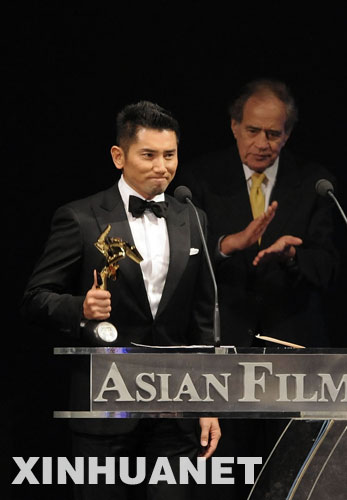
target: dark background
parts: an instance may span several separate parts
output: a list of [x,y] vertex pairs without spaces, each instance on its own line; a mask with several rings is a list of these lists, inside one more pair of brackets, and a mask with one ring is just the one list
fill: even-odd
[[[258,77],[272,77],[286,80],[295,95],[300,110],[300,120],[287,144],[293,151],[320,162],[333,172],[337,178],[336,189],[341,205],[345,208],[346,184],[346,25],[344,9],[313,6],[315,11],[305,12],[291,4],[263,3],[236,9],[235,4],[162,1],[146,3],[96,2],[54,6],[49,2],[12,2],[3,12],[1,23],[2,55],[0,64],[2,72],[3,158],[1,173],[6,225],[3,229],[3,247],[7,250],[3,261],[4,281],[3,317],[8,325],[3,328],[4,366],[4,388],[11,388],[3,403],[5,445],[10,445],[10,452],[2,454],[8,469],[12,456],[67,456],[69,445],[64,421],[55,421],[51,418],[52,410],[57,408],[56,388],[68,378],[63,370],[58,371],[51,347],[62,342],[48,333],[29,329],[18,316],[18,306],[29,275],[47,237],[53,211],[64,202],[82,197],[109,186],[117,176],[109,152],[113,139],[115,115],[124,105],[143,99],[151,100],[171,110],[179,120],[182,130],[180,164],[204,153],[228,146],[231,140],[227,108],[230,101],[244,83]],[[330,320],[332,343],[338,347],[345,346],[345,283],[346,227],[336,209],[336,243],[341,255],[342,266],[338,286],[327,299],[327,315]],[[12,487],[12,498],[62,498],[64,487]]]

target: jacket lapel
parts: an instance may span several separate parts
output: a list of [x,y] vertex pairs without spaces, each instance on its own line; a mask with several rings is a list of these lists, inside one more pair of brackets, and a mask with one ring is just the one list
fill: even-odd
[[[122,239],[133,246],[134,242],[130,227],[121,197],[117,185],[114,186],[106,191],[100,205],[94,205],[93,210],[100,229],[100,233],[105,230],[108,224],[112,226],[108,237],[117,237]],[[117,272],[117,277],[121,274],[127,282],[137,300],[145,309],[147,314],[151,315],[151,312],[144,283],[141,269],[139,265],[127,257],[119,261],[119,268]],[[109,280],[109,288],[112,293],[113,282]]]
[[[224,214],[222,218],[228,222],[225,228],[226,234],[231,233],[238,232],[242,230],[250,223],[253,218],[249,198],[248,190],[243,168],[238,152],[234,146],[227,153],[227,162],[225,165],[223,173],[216,181],[218,184],[218,192],[220,200],[214,200],[214,203],[217,203],[216,212]],[[209,227],[212,232],[213,227]],[[210,223],[210,215],[209,220]]]
[[[230,189],[226,200],[225,207],[228,211],[228,205],[230,205],[229,221],[229,225],[233,232],[238,232],[244,229],[251,222],[253,218],[245,176],[241,162],[239,160],[239,168],[237,168],[233,174],[231,182],[229,183]],[[228,185],[228,181],[224,184]]]
[[168,271],[160,303],[158,309],[156,317],[158,317],[168,304],[179,282],[188,262],[190,249],[190,235],[189,212],[187,206],[178,203],[174,200],[167,197],[169,203],[167,219],[167,225],[170,248],[170,259]]
[[285,227],[288,220],[294,211],[298,203],[298,198],[300,191],[300,172],[294,161],[288,153],[283,152],[280,158],[279,167],[275,186],[271,194],[271,201],[275,200],[279,203],[277,211],[274,218],[271,222],[262,239],[261,247],[265,248],[273,243],[282,235],[286,234]]

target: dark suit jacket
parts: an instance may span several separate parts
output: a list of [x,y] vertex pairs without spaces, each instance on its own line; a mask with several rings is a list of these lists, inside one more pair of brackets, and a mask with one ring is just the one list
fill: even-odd
[[[221,315],[221,329],[222,343],[243,346],[252,346],[256,333],[294,342],[306,346],[328,346],[321,300],[321,293],[333,283],[336,275],[337,256],[332,243],[331,202],[317,195],[315,191],[315,182],[321,178],[332,179],[330,174],[320,166],[295,160],[289,152],[282,150],[280,158],[277,180],[270,199],[277,200],[279,204],[276,215],[263,236],[260,248],[267,248],[282,235],[293,235],[303,239],[303,245],[297,248],[297,263],[294,269],[277,262],[273,262],[254,267],[251,262],[259,250],[258,243],[243,252],[235,252],[229,258],[216,258],[216,272],[218,284]],[[233,148],[203,158],[186,168],[187,176],[178,180],[188,184],[198,205],[206,211],[209,223],[210,247],[214,254],[220,236],[238,232],[244,229],[252,219],[252,215],[244,173],[237,149]]]
[[[196,219],[190,207],[167,195],[168,207],[167,225],[170,247],[170,262],[166,281],[156,317],[152,317],[140,266],[128,258],[121,260],[116,281],[108,281],[108,288],[111,293],[112,311],[110,321],[116,325],[118,332],[117,346],[129,346],[132,342],[159,345],[213,344],[212,335],[213,301],[212,296],[212,283],[208,273]],[[43,254],[30,279],[24,296],[22,312],[29,321],[58,330],[71,338],[76,346],[86,342],[80,338],[80,323],[82,316],[82,306],[86,292],[91,288],[93,281],[93,269],[100,270],[105,264],[103,256],[93,244],[109,223],[112,227],[109,236],[122,238],[130,244],[134,243],[117,185],[109,189],[82,200],[70,203],[58,209],[53,218],[51,232]],[[96,421],[80,423],[79,429],[88,432],[106,432],[119,429],[131,428],[132,423]],[[87,374],[82,371],[76,376],[80,383],[87,383]],[[206,231],[206,215],[201,211],[202,225]],[[192,247],[198,251],[190,254]],[[78,397],[78,389],[74,396]]]

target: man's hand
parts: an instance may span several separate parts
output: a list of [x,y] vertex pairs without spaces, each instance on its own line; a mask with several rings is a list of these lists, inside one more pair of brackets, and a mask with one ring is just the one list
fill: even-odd
[[217,447],[221,434],[219,423],[217,418],[211,418],[201,418],[199,419],[201,430],[200,443],[203,450],[200,456],[206,458],[206,459],[212,456]]
[[104,320],[110,317],[111,307],[111,295],[109,291],[105,290],[101,290],[98,285],[97,276],[96,270],[94,270],[94,282],[92,287],[87,293],[85,299],[83,303],[83,314],[86,319],[93,320]]
[[273,201],[266,212],[250,222],[250,224],[242,231],[238,233],[227,235],[221,242],[220,249],[223,254],[227,255],[237,250],[243,250],[251,246],[259,240],[262,236],[275,215],[278,205],[277,201]]
[[303,242],[300,238],[289,235],[286,235],[281,237],[273,244],[269,247],[259,252],[253,261],[253,265],[256,266],[261,262],[267,261],[271,259],[288,260],[294,258],[296,254],[296,247],[302,244]]

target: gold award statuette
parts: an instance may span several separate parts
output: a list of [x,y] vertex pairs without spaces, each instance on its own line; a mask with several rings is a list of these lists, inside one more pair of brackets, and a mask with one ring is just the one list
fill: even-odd
[[108,225],[104,232],[99,237],[95,245],[98,250],[103,254],[108,264],[103,268],[99,274],[102,282],[100,288],[107,291],[107,279],[110,278],[116,281],[116,272],[119,267],[119,261],[127,256],[137,263],[139,264],[143,259],[142,257],[134,245],[130,245],[126,242],[119,238],[110,238],[108,235],[111,229],[111,225]]
[[[106,229],[101,234],[95,244],[96,248],[102,253],[105,258],[107,263],[99,273],[98,273],[101,279],[100,289],[107,290],[107,281],[109,278],[116,281],[116,273],[119,267],[118,262],[125,257],[129,257],[135,262],[139,264],[143,259],[142,257],[134,245],[130,245],[126,242],[119,238],[107,237],[111,229],[111,225],[108,225]],[[114,325],[105,321],[103,321],[98,323],[95,329],[95,335],[105,342],[114,342],[118,336],[118,332]]]

